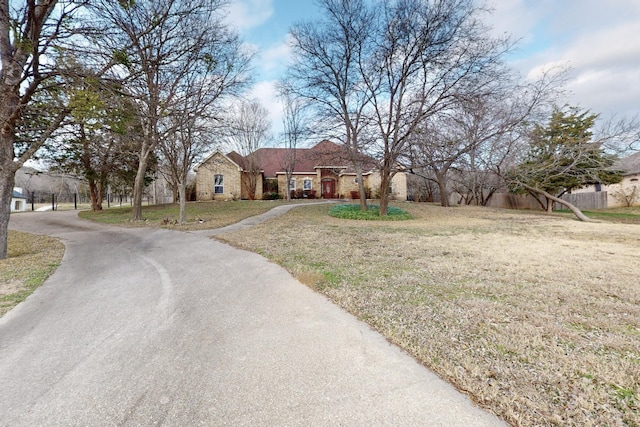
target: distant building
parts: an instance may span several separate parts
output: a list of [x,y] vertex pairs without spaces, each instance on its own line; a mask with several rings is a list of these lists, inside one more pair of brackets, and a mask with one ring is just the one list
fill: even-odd
[[[636,193],[640,193],[640,151],[633,154],[617,161],[612,167],[612,169],[622,171],[622,179],[620,183],[608,185],[600,184],[591,185],[572,191],[573,194],[592,193],[605,193],[606,196],[604,208],[621,207],[625,206],[620,194],[631,194],[635,190]],[[637,205],[640,201],[640,195],[636,195],[632,204]]]
[[22,188],[18,187],[14,187],[12,196],[11,205],[11,212],[22,212],[27,210],[27,205],[28,197],[22,193]]

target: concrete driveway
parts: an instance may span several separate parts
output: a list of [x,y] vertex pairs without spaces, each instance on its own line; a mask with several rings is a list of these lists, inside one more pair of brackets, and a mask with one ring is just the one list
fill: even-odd
[[484,426],[505,425],[497,418],[475,407],[468,399],[362,323],[292,278],[285,270],[255,254],[235,249],[202,235],[159,229],[127,229],[95,224],[78,219],[75,212],[44,212],[13,215],[10,228],[62,238],[67,248],[61,267],[31,297],[0,319],[0,426],[100,426],[105,425],[228,426],[373,426]]

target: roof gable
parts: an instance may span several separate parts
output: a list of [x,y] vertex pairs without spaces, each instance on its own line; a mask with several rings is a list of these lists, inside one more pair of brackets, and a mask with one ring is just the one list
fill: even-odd
[[194,169],[195,173],[202,166],[213,162],[214,158],[218,158],[228,162],[234,165],[240,170],[242,166],[234,160],[234,156],[237,159],[242,159],[242,157],[239,153],[232,152],[225,155],[221,151],[217,150],[214,152],[199,163]]
[[[295,155],[294,169],[293,172],[298,173],[315,174],[316,168],[328,167],[340,169],[344,172],[352,170],[352,163],[345,148],[328,140],[324,140],[310,148],[296,148],[295,151],[287,148],[260,148],[245,158],[234,152],[227,154],[230,158],[237,159],[235,162],[242,166],[244,159],[252,157],[257,161],[266,178],[275,178],[278,173],[284,173]],[[371,170],[375,168],[375,160],[369,157],[363,155],[363,170]]]

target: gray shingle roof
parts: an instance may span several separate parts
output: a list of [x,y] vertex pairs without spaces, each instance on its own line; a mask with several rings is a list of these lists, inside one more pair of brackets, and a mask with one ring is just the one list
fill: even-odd
[[633,175],[640,174],[640,151],[624,158],[620,159],[614,164],[614,168],[624,171],[623,175]]

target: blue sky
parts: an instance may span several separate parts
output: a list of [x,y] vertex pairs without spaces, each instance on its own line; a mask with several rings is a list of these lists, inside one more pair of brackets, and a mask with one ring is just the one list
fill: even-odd
[[[518,50],[510,56],[511,64],[526,78],[536,78],[545,67],[560,66],[571,68],[567,85],[567,102],[590,110],[603,116],[629,116],[640,113],[640,0],[485,0],[493,12],[486,18],[496,35],[509,34],[519,41]],[[275,99],[274,84],[283,72],[289,58],[287,31],[294,22],[313,19],[317,12],[313,0],[235,0],[229,8],[229,20],[238,30],[245,41],[259,53],[254,64],[256,83],[248,93],[248,97],[258,99],[270,110],[276,133],[280,126],[281,108]]]

